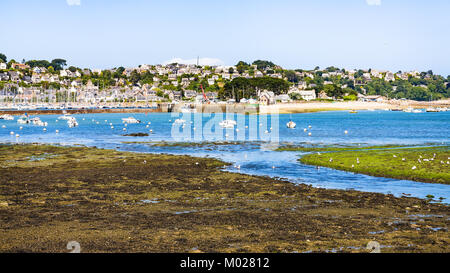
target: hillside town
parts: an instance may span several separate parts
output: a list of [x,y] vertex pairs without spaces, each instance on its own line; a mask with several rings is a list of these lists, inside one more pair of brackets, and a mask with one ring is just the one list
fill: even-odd
[[20,62],[12,60],[8,62],[2,53],[4,61],[0,60],[0,100],[3,106],[14,104],[50,104],[67,103],[87,106],[107,104],[140,104],[144,105],[157,102],[226,103],[241,103],[266,105],[302,101],[370,101],[405,100],[428,101],[450,98],[450,76],[445,78],[430,71],[426,72],[413,71],[403,72],[395,72],[371,69],[348,70],[331,67],[323,69],[317,67],[312,70],[291,70],[285,69],[268,61],[257,60],[251,64],[242,61],[233,66],[213,66],[179,63],[151,65],[146,64],[128,68],[121,67],[103,70],[99,69],[80,68],[72,66],[66,68],[66,61],[62,59]]

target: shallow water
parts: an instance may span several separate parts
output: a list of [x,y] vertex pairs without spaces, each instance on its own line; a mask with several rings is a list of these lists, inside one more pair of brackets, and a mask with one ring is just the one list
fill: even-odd
[[[56,143],[66,145],[80,144],[97,147],[139,152],[183,154],[218,158],[234,164],[226,169],[230,171],[284,178],[296,183],[304,183],[318,187],[338,189],[353,189],[363,191],[389,193],[399,196],[406,194],[422,198],[429,194],[445,198],[444,202],[450,202],[450,186],[376,177],[305,165],[296,161],[302,152],[279,152],[273,151],[278,143],[341,145],[350,144],[372,145],[395,144],[409,145],[424,144],[450,144],[450,112],[430,113],[412,113],[381,111],[361,111],[357,114],[350,114],[346,111],[326,112],[272,116],[247,115],[158,113],[120,114],[85,114],[75,115],[80,126],[69,129],[65,120],[56,121],[59,115],[40,115],[41,120],[48,123],[46,132],[39,126],[17,124],[17,118],[13,121],[0,120],[0,143],[28,143],[32,142],[47,143]],[[147,144],[131,143],[122,143],[126,141],[238,141],[236,145],[155,147]],[[232,129],[223,129],[217,126],[219,121],[225,118],[238,121],[239,133]],[[125,127],[120,118],[132,116],[143,122],[139,124],[129,124]],[[150,133],[149,137],[127,137],[121,135],[139,132]],[[186,121],[184,129],[172,123],[179,117]],[[298,124],[296,129],[288,129],[285,125],[290,119]],[[15,134],[21,135],[16,138]]]

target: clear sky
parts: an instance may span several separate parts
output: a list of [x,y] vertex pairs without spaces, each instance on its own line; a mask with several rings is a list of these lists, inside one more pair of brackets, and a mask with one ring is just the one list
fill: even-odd
[[450,74],[450,0],[256,0],[126,0],[0,0],[1,25],[0,32],[0,52],[17,60],[64,58],[71,65],[94,68],[129,67],[145,63],[152,64],[163,63],[173,59],[192,60],[200,56],[202,64],[213,63],[233,65],[242,60],[249,62],[258,59],[270,60],[286,68],[299,68],[310,69],[316,66],[328,67],[388,69],[394,71],[418,70],[425,71],[430,69],[445,76]]

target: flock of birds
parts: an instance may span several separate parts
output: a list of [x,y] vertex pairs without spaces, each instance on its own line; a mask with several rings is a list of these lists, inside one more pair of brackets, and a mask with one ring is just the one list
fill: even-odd
[[[419,163],[434,161],[436,158],[436,153],[434,153],[432,158],[425,158],[421,155],[419,155],[418,162]],[[450,157],[448,157],[446,163],[444,160],[440,160],[440,162],[443,166],[445,164],[450,165]],[[358,157],[356,159],[356,164],[360,164],[360,161]],[[415,165],[410,169],[415,170],[417,169],[417,166]],[[404,162],[408,161],[405,159],[407,158],[402,157],[401,160]],[[329,162],[331,163],[333,162],[333,158],[329,158]],[[397,155],[393,155],[393,158],[397,158],[398,157]],[[353,168],[356,166],[353,164],[352,163],[351,168]],[[316,154],[321,155],[320,151]]]

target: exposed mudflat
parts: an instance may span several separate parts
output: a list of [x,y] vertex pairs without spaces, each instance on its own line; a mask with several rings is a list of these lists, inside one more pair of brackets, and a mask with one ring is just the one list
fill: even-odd
[[449,235],[450,211],[448,206],[430,203],[420,199],[353,191],[319,189],[275,179],[224,172],[219,169],[225,164],[217,160],[184,156],[140,154],[81,147],[63,147],[39,145],[1,145],[0,153],[0,252],[68,252],[66,246],[69,241],[80,242],[82,252],[330,252],[368,252],[365,247],[370,240],[380,242],[382,252],[450,252]]

